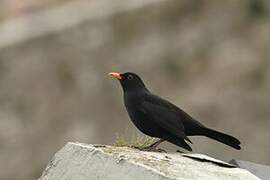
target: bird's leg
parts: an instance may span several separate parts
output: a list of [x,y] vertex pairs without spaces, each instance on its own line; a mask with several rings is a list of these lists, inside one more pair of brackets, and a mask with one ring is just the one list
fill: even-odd
[[140,150],[149,151],[166,152],[167,151],[160,149],[156,149],[159,144],[165,141],[165,139],[161,139],[148,146],[140,149]]
[[157,141],[150,145],[148,146],[151,148],[156,149],[156,147],[160,144],[166,140],[163,139],[161,139]]

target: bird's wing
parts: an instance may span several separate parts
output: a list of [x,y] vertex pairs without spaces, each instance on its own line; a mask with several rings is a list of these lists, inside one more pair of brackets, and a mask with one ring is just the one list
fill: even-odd
[[159,125],[173,135],[177,137],[185,139],[191,142],[187,137],[185,134],[185,129],[183,124],[180,119],[179,109],[174,105],[167,101],[157,96],[151,94],[147,94],[144,98],[143,102],[141,103],[140,110],[150,119]]

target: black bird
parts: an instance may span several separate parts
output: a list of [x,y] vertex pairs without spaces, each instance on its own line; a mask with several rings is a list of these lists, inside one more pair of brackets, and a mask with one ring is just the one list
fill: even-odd
[[206,127],[202,124],[193,118],[185,112],[173,104],[166,100],[161,98],[158,96],[153,94],[148,90],[140,77],[134,73],[130,72],[125,73],[121,74],[119,73],[113,72],[108,74],[119,80],[121,84],[124,94],[124,100],[125,106],[130,117],[132,121],[139,130],[145,134],[152,137],[160,138],[161,139],[148,147],[147,146],[147,150],[155,150],[158,145],[163,141],[167,141],[183,148],[189,151],[192,151],[192,149],[186,141],[192,143],[187,136],[204,136],[218,141],[239,150],[241,149],[240,145],[240,141],[234,137],[214,130]]

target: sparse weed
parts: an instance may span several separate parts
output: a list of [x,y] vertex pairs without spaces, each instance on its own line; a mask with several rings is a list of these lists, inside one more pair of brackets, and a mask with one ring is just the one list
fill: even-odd
[[138,135],[133,136],[131,139],[125,138],[127,137],[117,135],[116,138],[116,139],[113,145],[119,147],[130,147],[135,148],[142,149],[149,146],[155,142],[156,140],[156,138],[147,137]]

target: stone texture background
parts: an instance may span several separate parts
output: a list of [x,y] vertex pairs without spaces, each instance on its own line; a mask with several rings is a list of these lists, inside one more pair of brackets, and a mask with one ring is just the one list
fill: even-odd
[[[68,179],[73,180],[104,180],[117,180],[121,179],[134,180],[140,179],[141,180],[215,180],[259,180],[259,178],[247,170],[233,167],[225,162],[200,154],[161,153],[140,151],[134,148],[105,146],[76,143],[67,143],[64,147],[55,154],[44,170],[39,180],[64,180]],[[206,161],[208,162],[202,162],[202,160]]]
[[[100,143],[113,144],[116,134],[132,137],[138,133],[130,121],[123,106],[122,93],[119,84],[108,77],[107,73],[113,71],[133,71],[139,73],[152,91],[170,100],[191,114],[203,123],[211,127],[234,135],[242,141],[243,151],[237,151],[208,139],[200,137],[192,138],[194,152],[207,154],[226,161],[235,158],[269,164],[270,160],[269,154],[270,100],[270,40],[269,1],[263,0],[214,1],[210,0],[176,0],[166,1],[158,0],[155,2],[130,11],[121,11],[121,4],[115,3],[115,7],[120,9],[117,13],[102,19],[84,20],[81,24],[5,47],[0,48],[0,144],[0,161],[0,179],[11,180],[37,179],[52,155],[68,141],[76,141],[88,143]],[[29,21],[29,28],[47,25],[34,21]],[[164,144],[166,149],[175,150],[175,146]],[[14,19],[5,14],[1,20]],[[68,2],[61,1],[57,6],[62,7]],[[73,13],[66,12],[66,21]],[[50,23],[62,23],[50,18]],[[89,1],[89,8],[97,1]],[[21,29],[14,29],[14,33],[20,33]],[[104,7],[109,0],[102,0]],[[80,13],[80,7],[72,12]],[[52,3],[48,8],[55,7]]]

